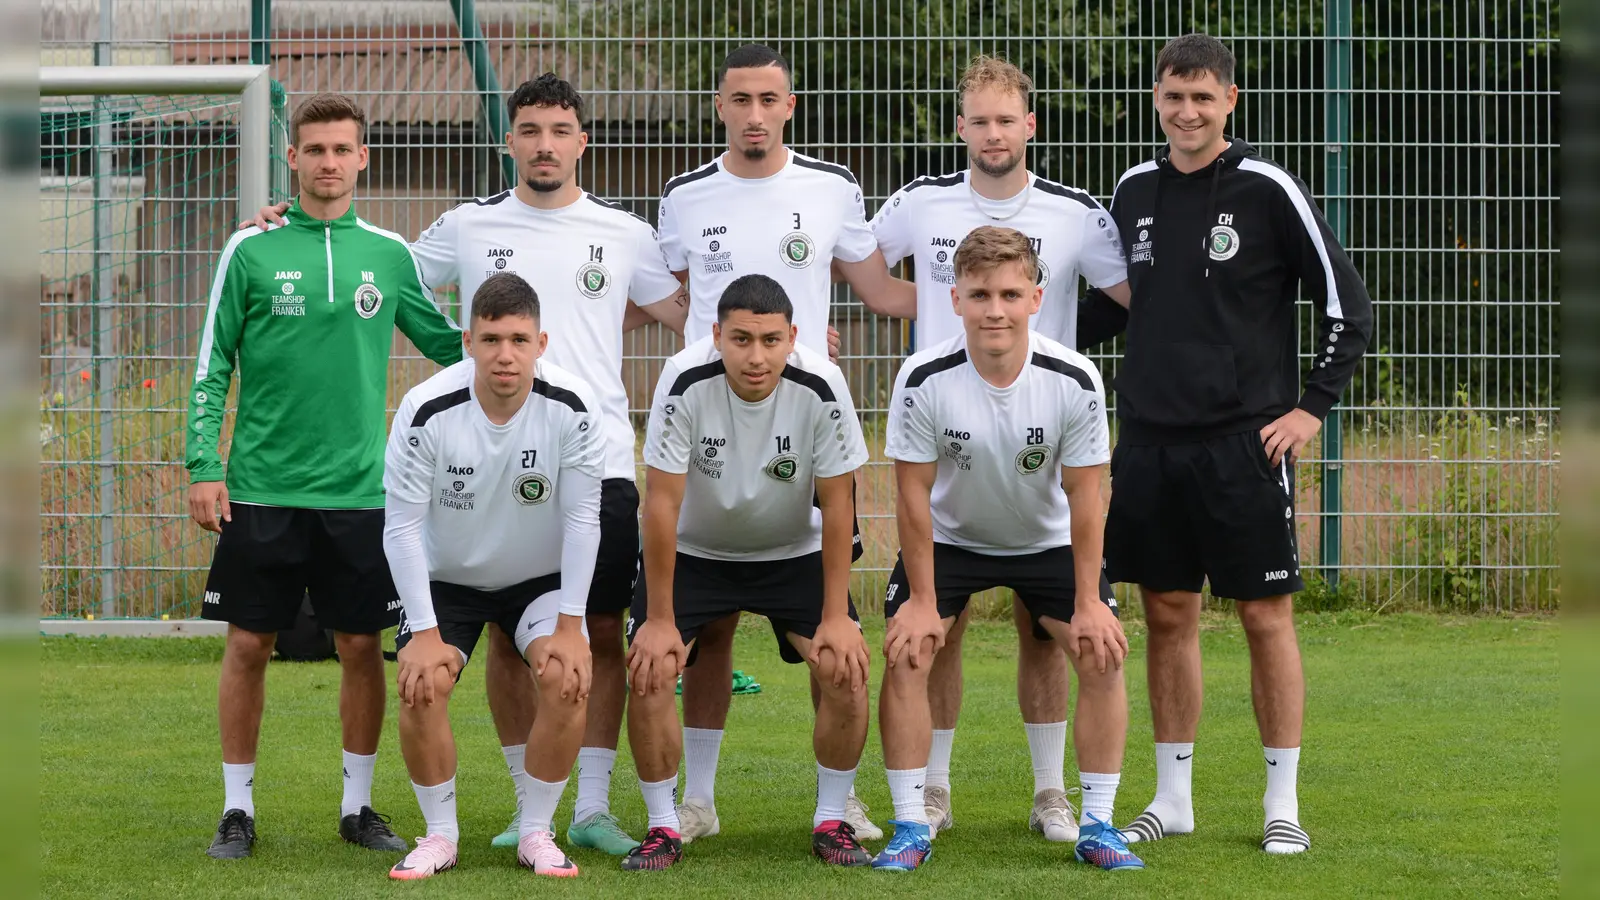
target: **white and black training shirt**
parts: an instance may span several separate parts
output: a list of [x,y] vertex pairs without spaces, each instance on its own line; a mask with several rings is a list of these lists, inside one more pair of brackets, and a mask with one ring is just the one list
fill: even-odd
[[1029,358],[1017,380],[1004,389],[985,382],[968,358],[964,334],[911,356],[898,372],[890,409],[885,452],[892,459],[917,463],[938,462],[931,498],[933,540],[987,555],[1021,555],[1071,544],[1070,509],[1061,482],[1060,468],[1103,465],[1110,460],[1109,435],[1103,383],[1094,365],[1087,358],[1038,333],[1029,332]]
[[736,278],[750,274],[765,274],[782,284],[791,301],[800,344],[825,355],[831,288],[831,264],[834,257],[847,262],[865,261],[878,247],[866,221],[860,186],[849,170],[784,148],[790,159],[778,173],[762,179],[745,179],[729,173],[720,158],[668,181],[662,195],[658,222],[661,246],[672,270],[689,273],[690,310],[684,338],[690,344],[710,335],[718,301],[726,287]]
[[789,559],[821,550],[821,512],[813,505],[814,479],[849,474],[867,462],[868,453],[849,390],[841,370],[822,355],[797,344],[772,394],[756,404],[739,399],[727,381],[725,365],[710,336],[694,343],[667,361],[657,386],[646,437],[644,455],[646,464],[663,472],[687,475],[678,528],[678,551],[702,558],[745,561]]
[[428,581],[433,580],[491,592],[557,572],[561,573],[560,613],[584,616],[599,543],[599,498],[605,451],[597,397],[589,386],[574,374],[540,359],[531,393],[518,411],[504,426],[491,423],[475,395],[473,359],[468,358],[443,370],[407,393],[394,419],[385,457],[386,520],[384,546],[409,626],[414,632],[435,626]]
[[411,247],[425,283],[434,287],[454,282],[460,287],[462,328],[470,328],[471,299],[485,278],[502,271],[516,272],[534,288],[540,300],[542,329],[550,336],[544,359],[581,376],[599,396],[607,442],[606,478],[635,479],[635,435],[630,421],[628,397],[622,378],[623,320],[629,298],[641,307],[668,299],[680,285],[668,269],[649,223],[618,205],[586,193],[566,207],[550,211],[529,206],[510,191],[462,204],[441,216]]
[[1029,323],[1035,330],[1069,347],[1075,347],[1079,273],[1095,287],[1113,286],[1128,279],[1116,226],[1109,213],[1089,193],[1030,174],[1028,187],[1013,197],[995,202],[973,191],[967,170],[939,177],[929,176],[916,179],[892,195],[877,212],[871,224],[889,266],[912,256],[918,303],[915,333],[917,349],[929,348],[961,334],[963,325],[952,309],[951,291],[955,284],[954,258],[957,247],[972,230],[985,225],[1014,228],[1028,237],[1040,262],[1039,282],[1044,289],[1042,307]]

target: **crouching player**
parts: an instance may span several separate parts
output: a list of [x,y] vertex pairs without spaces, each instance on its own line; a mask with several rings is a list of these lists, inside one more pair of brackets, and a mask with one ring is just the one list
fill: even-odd
[[1037,638],[1061,641],[1079,678],[1074,738],[1084,803],[1075,855],[1104,869],[1143,868],[1111,823],[1129,717],[1121,663],[1128,652],[1110,588],[1101,571],[1104,509],[1100,491],[1110,453],[1103,384],[1090,361],[1028,328],[1041,303],[1036,260],[1027,237],[1014,229],[982,226],[969,233],[955,251],[953,301],[964,333],[909,357],[897,375],[886,436],[886,455],[896,460],[897,522],[902,551],[886,590],[886,672],[880,694],[880,726],[895,818],[893,839],[873,862],[878,869],[904,872],[916,868],[932,853],[923,787],[932,736],[928,683],[932,662],[971,594],[1001,586],[1012,588],[1032,619]]
[[703,628],[745,611],[769,618],[785,662],[808,662],[821,691],[813,732],[818,781],[812,840],[813,854],[831,865],[864,866],[871,862],[845,815],[868,725],[868,653],[848,591],[852,551],[854,474],[868,455],[846,382],[837,366],[795,342],[792,304],[779,282],[755,273],[732,281],[720,298],[712,334],[668,360],[655,393],[645,444],[644,564],[629,622],[631,699],[628,708],[629,737],[649,815],[647,838],[622,863],[629,870],[663,869],[681,859],[682,837],[673,798],[683,741],[674,696],[675,679],[694,659],[693,644]]
[[486,623],[499,625],[530,664],[539,702],[525,763],[518,860],[539,875],[571,877],[579,870],[555,844],[551,821],[581,744],[592,668],[584,617],[600,537],[598,517],[604,450],[600,413],[589,385],[570,373],[538,360],[546,346],[536,293],[520,276],[505,272],[486,279],[473,296],[466,358],[408,392],[394,419],[386,457],[386,524],[383,543],[403,606],[399,637],[400,745],[425,820],[426,834],[390,874],[395,879],[423,879],[456,865],[459,832],[456,815],[456,752],[447,710],[451,692]]

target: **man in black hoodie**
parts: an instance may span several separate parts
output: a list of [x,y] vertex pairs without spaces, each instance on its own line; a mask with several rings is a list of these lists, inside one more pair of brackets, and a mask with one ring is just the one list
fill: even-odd
[[[1120,178],[1110,209],[1122,235],[1131,287],[1126,352],[1117,380],[1119,439],[1111,464],[1113,491],[1105,535],[1108,577],[1141,585],[1149,630],[1148,681],[1155,733],[1158,780],[1156,799],[1126,830],[1130,843],[1194,830],[1190,768],[1203,695],[1198,630],[1202,583],[1209,578],[1213,594],[1235,600],[1251,653],[1253,698],[1267,766],[1263,850],[1294,854],[1310,848],[1299,822],[1296,780],[1304,705],[1304,681],[1292,614],[1292,594],[1303,588],[1295,536],[1293,465],[1347,384],[1369,339],[1372,323],[1370,297],[1301,181],[1223,130],[1237,100],[1233,54],[1216,38],[1193,33],[1170,42],[1158,56],[1155,104],[1169,144],[1153,160],[1134,167]],[[1302,390],[1297,354],[1297,296],[1304,294],[1320,315],[1313,360]],[[1090,334],[1105,316],[1080,320],[1080,345]]]

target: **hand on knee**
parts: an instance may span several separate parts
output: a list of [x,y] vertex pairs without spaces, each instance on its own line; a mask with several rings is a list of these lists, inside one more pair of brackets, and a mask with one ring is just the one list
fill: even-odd
[[1107,666],[1104,672],[1099,671],[1093,654],[1085,653],[1081,657],[1073,658],[1073,668],[1077,678],[1079,695],[1115,692],[1124,688],[1124,667]]
[[434,705],[441,705],[448,702],[456,683],[455,679],[445,667],[439,667],[434,669],[430,676],[432,683]]
[[575,712],[586,707],[586,696],[577,688],[572,674],[560,660],[552,658],[546,662],[543,673],[534,675],[539,691],[539,701],[541,709]]

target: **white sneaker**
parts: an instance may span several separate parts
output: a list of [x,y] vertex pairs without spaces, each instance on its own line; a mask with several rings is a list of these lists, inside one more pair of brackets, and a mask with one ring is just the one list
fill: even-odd
[[938,833],[952,828],[954,823],[950,793],[949,788],[930,786],[924,789],[925,816],[928,822],[930,842]]
[[554,834],[549,831],[535,831],[521,837],[518,846],[518,861],[522,866],[532,869],[536,875],[556,877],[574,877],[579,874],[579,870],[556,845]]
[[416,847],[391,869],[389,877],[400,880],[413,880],[424,879],[455,866],[457,862],[457,843],[440,834],[430,834],[417,840]]
[[1079,827],[1077,823],[1077,814],[1063,790],[1048,788],[1036,794],[1029,822],[1030,829],[1043,834],[1048,841],[1076,843],[1079,837]]
[[884,832],[872,822],[868,815],[869,807],[854,794],[853,790],[846,800],[844,821],[852,826],[857,837],[862,840],[877,841],[883,838]]
[[694,840],[714,836],[720,832],[720,822],[714,807],[694,798],[686,798],[683,804],[676,807],[680,823],[680,833],[684,844],[688,844]]

